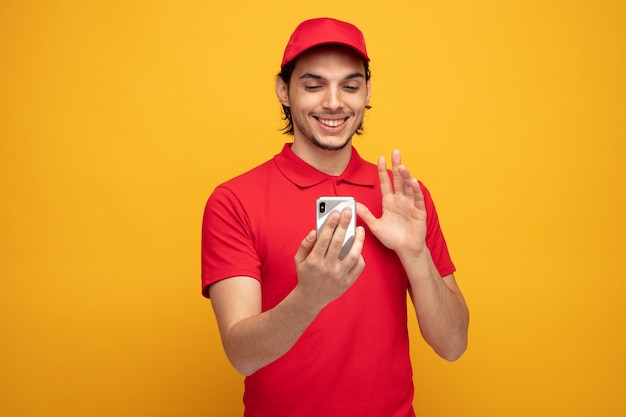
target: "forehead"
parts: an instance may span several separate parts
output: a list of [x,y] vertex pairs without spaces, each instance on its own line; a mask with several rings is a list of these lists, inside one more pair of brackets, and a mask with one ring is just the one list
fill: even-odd
[[311,49],[305,52],[298,57],[294,68],[294,75],[300,74],[311,73],[322,76],[334,74],[352,74],[356,72],[361,73],[365,76],[365,68],[362,57],[357,53],[351,49],[340,45],[323,45]]

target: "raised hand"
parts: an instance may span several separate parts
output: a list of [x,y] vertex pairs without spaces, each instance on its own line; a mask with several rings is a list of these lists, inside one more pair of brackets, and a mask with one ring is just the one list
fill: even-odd
[[426,247],[425,241],[426,231],[426,213],[423,194],[417,179],[411,177],[409,170],[401,163],[400,150],[394,150],[391,156],[393,185],[387,170],[385,158],[381,156],[378,161],[378,169],[382,198],[382,214],[380,218],[376,218],[366,206],[361,203],[357,203],[357,212],[373,233],[385,246],[399,253],[407,253],[420,254]]

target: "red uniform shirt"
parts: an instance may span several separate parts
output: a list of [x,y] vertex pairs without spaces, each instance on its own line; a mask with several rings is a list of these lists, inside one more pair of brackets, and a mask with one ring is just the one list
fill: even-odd
[[[356,221],[367,229],[362,253],[367,266],[348,292],[325,307],[288,353],[245,379],[244,401],[246,417],[346,417],[409,417],[414,415],[412,408],[413,388],[408,338],[406,298],[408,279],[395,253],[382,245],[361,221]],[[248,276],[260,281],[262,289],[262,310],[271,309],[296,287],[297,281],[294,256],[306,234],[315,227],[316,198],[323,195],[352,196],[368,207],[375,216],[381,216],[381,193],[376,166],[361,159],[354,148],[351,161],[342,175],[330,176],[310,166],[296,156],[288,144],[273,159],[217,187],[207,202],[203,221],[202,244],[202,285],[204,295],[208,296],[207,286],[217,281],[235,276]],[[428,220],[426,243],[442,277],[454,271],[433,203],[427,190],[423,187]]]

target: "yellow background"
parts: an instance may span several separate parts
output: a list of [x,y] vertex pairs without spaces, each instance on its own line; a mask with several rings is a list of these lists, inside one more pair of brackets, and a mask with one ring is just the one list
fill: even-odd
[[226,363],[209,302],[201,297],[199,271],[200,222],[204,204],[215,185],[277,154],[286,138],[277,133],[282,124],[273,85],[284,45],[295,25],[303,19],[327,15],[355,22],[364,31],[372,59],[373,107],[366,116],[366,134],[355,141],[362,155],[370,161],[399,147],[410,170],[428,185],[434,197],[472,315],[469,349],[460,361],[450,364],[436,357],[420,338],[411,321],[418,416],[622,416],[626,414],[626,268],[624,264],[626,151],[626,5],[618,0],[342,1],[291,2],[139,1],[3,0],[0,4],[0,416],[241,416],[242,379]]

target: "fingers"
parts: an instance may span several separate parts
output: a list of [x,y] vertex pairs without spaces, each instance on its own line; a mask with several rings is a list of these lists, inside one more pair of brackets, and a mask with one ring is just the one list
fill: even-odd
[[381,192],[383,196],[393,193],[398,193],[396,194],[413,196],[413,190],[411,184],[409,183],[412,179],[408,170],[401,162],[401,153],[398,149],[392,151],[391,160],[392,165],[391,170],[393,182],[393,186],[389,176],[388,171],[387,171],[385,158],[381,156],[378,161],[378,171],[381,188]]
[[405,185],[403,176],[400,168],[405,168],[401,164],[401,158],[400,151],[396,149],[392,151],[391,159],[392,165],[392,172],[394,189],[396,193],[405,194]]
[[332,260],[336,258],[343,259],[348,249],[344,247],[344,241],[353,216],[355,215],[350,209],[346,208],[340,214],[339,223],[335,229],[331,240],[328,249],[326,256]]
[[365,230],[362,226],[358,226],[355,231],[355,238],[352,247],[344,259],[345,262],[352,266],[348,273],[356,277],[362,272],[365,266],[365,262],[361,253],[363,247],[365,234]]
[[417,209],[421,210],[425,210],[425,205],[423,192],[422,191],[418,180],[412,177],[410,183],[413,194],[414,203]]
[[380,223],[378,218],[370,211],[368,207],[361,203],[357,201],[356,208],[357,214],[360,218],[367,226],[373,233],[375,236],[380,228]]
[[381,192],[383,196],[393,193],[393,189],[391,183],[387,169],[386,164],[385,158],[381,156],[378,160],[378,166],[377,164],[378,170],[379,180],[381,188]]
[[415,189],[414,185],[418,182],[416,179],[412,177],[408,169],[403,165],[399,165],[397,169],[398,169],[399,182],[403,185],[397,186],[396,191],[400,193],[409,197],[413,198],[415,193]]
[[326,223],[319,232],[312,231],[303,239],[295,258],[298,277],[298,288],[313,305],[317,305],[321,308],[342,295],[353,284],[364,269],[365,263],[361,252],[363,245],[365,232],[362,226],[356,228],[352,246],[342,261],[339,257],[339,253],[347,227],[353,214],[349,209],[345,209],[341,214],[337,211],[331,212]]
[[346,208],[340,212],[336,210],[329,215],[326,222],[319,233],[317,238],[317,242],[312,250],[315,255],[321,258],[327,257],[334,260],[338,258],[343,246],[344,239],[351,221],[353,214],[350,209]]
[[300,263],[304,261],[310,253],[312,248],[313,248],[316,241],[316,231],[312,229],[302,241],[298,250],[294,258],[296,263]]
[[371,224],[378,219],[371,213],[371,212],[368,207],[363,204],[362,203],[357,201],[356,204],[356,208],[357,214],[371,229]]

